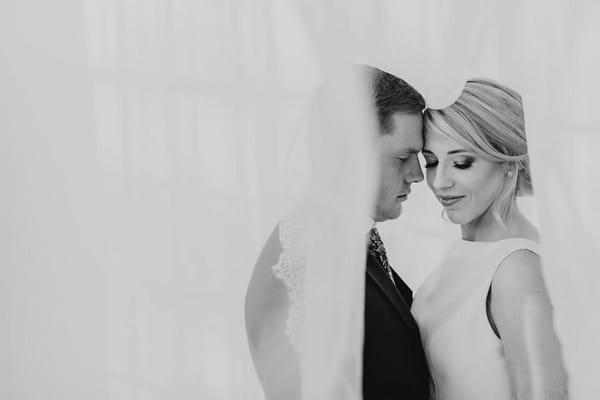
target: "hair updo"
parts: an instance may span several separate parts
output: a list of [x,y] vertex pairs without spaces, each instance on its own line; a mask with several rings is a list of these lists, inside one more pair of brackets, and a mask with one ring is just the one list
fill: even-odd
[[501,193],[493,205],[493,214],[502,224],[510,214],[515,197],[533,193],[530,172],[521,96],[510,88],[488,79],[474,79],[468,81],[458,99],[449,107],[442,109],[426,109],[424,126],[425,136],[433,134],[441,134],[471,149],[476,153],[489,160],[505,164],[508,175]]

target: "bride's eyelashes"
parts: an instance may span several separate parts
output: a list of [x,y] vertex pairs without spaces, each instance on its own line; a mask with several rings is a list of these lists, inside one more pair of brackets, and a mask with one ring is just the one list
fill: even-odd
[[432,152],[426,151],[423,154],[424,165],[422,166],[426,169],[428,169],[437,166],[438,162],[437,158],[433,156]]
[[424,168],[428,169],[431,168],[432,168],[438,165],[438,161],[426,161]]
[[474,161],[474,159],[470,157],[468,157],[462,160],[458,160],[453,162],[453,166],[457,168],[462,170],[467,169],[471,167]]
[[[455,168],[463,170],[470,168],[473,164],[474,163],[474,159],[470,157],[467,157],[467,158],[459,160],[455,160],[452,164]],[[428,169],[436,167],[438,164],[438,160],[434,160],[430,159],[429,161],[426,157],[425,161],[426,161],[424,168]]]

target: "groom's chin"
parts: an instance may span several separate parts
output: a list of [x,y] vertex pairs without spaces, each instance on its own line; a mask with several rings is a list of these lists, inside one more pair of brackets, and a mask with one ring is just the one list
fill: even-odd
[[399,217],[402,213],[403,211],[402,202],[406,199],[400,198],[398,198],[395,203],[393,207],[390,211],[390,218],[388,219],[395,219]]
[[399,218],[402,213],[403,209],[402,210],[402,206],[399,206],[399,207],[396,213],[395,213],[393,218],[390,219],[395,219]]
[[397,204],[390,208],[383,210],[379,210],[375,219],[374,217],[374,220],[378,222],[383,222],[383,221],[396,219],[400,216],[402,212],[402,208],[401,204]]

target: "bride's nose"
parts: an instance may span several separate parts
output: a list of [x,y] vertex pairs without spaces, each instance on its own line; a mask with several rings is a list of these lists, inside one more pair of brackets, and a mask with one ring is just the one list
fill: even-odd
[[433,174],[433,178],[431,181],[432,188],[436,190],[441,190],[450,188],[454,185],[454,181],[450,172],[445,168],[439,166],[431,172]]

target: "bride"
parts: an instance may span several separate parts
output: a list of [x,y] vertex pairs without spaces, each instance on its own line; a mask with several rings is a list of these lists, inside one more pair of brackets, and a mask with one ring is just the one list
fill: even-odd
[[532,190],[521,96],[505,86],[486,79],[469,80],[458,100],[447,108],[425,112],[425,140],[423,152],[428,185],[443,207],[443,212],[451,222],[461,226],[462,237],[455,242],[441,264],[426,280],[416,294],[411,310],[419,326],[433,380],[434,398],[447,400],[563,399],[567,397],[567,379],[560,346],[553,324],[552,306],[545,285],[537,230],[518,208],[515,196],[530,194]]

